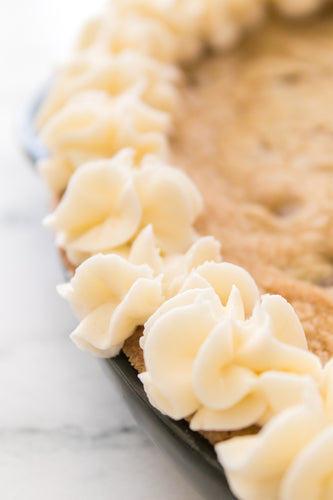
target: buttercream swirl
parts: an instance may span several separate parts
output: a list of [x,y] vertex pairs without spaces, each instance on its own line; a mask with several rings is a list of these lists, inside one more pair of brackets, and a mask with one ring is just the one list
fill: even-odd
[[[212,237],[200,237],[185,254],[173,254],[162,257],[155,241],[151,224],[138,235],[131,249],[125,249],[121,255],[113,254],[106,255],[98,254],[88,259],[78,267],[74,276],[70,283],[59,287],[60,294],[69,301],[81,323],[70,336],[78,346],[102,357],[112,357],[118,353],[124,341],[132,334],[136,327],[142,325],[162,303],[166,297],[175,292],[186,280],[192,268],[205,262],[220,258],[219,245]],[[173,271],[177,268],[179,275],[176,282],[173,274],[170,270],[170,260]]]
[[[321,366],[317,357],[308,352],[303,330],[293,309],[282,297],[265,295],[259,301],[259,293],[253,280],[245,270],[232,264],[210,262],[200,266],[191,273],[176,296],[163,304],[146,323],[141,343],[147,372],[140,375],[150,400],[159,410],[176,419],[192,416],[191,427],[196,430],[235,430],[255,423],[263,424],[282,409],[287,401],[293,401],[299,389],[286,376],[291,373],[319,379],[321,375]],[[277,392],[285,394],[284,399],[279,396],[271,396]]]
[[208,44],[217,49],[227,48],[235,44],[244,31],[255,26],[263,19],[266,0],[180,0],[151,2],[150,0],[116,0],[111,2],[103,18],[87,26],[81,38],[80,47],[85,48],[90,46],[116,53],[127,48],[131,48],[160,60],[175,63],[190,61],[198,57],[204,46]]
[[195,186],[185,174],[175,168],[165,165],[156,157],[146,157],[138,167],[134,167],[134,150],[126,149],[110,160],[101,160],[83,165],[73,175],[63,198],[53,213],[47,217],[46,223],[56,231],[58,245],[65,249],[71,262],[78,264],[88,257],[99,252],[109,253],[113,250],[117,253],[125,251],[143,228],[151,223],[158,247],[166,254],[186,251],[193,241],[194,235],[192,224],[202,208],[201,196]]
[[313,13],[326,3],[327,0],[292,0],[294,1],[286,0],[272,0],[273,5],[275,5],[281,12],[287,16],[294,17],[300,17],[308,15]]
[[180,71],[174,66],[163,64],[154,59],[129,50],[125,50],[118,54],[110,54],[92,50],[79,52],[59,70],[56,81],[38,113],[37,120],[38,128],[42,127],[50,117],[60,110],[73,95],[86,90],[99,90],[107,92],[111,96],[116,96],[134,87],[141,89],[140,95],[143,102],[157,109],[170,112],[175,109],[178,99],[175,87],[180,77]]
[[[238,437],[217,445],[216,449],[218,457],[224,467],[234,493],[242,500],[258,500],[262,498],[269,500],[330,500],[333,492],[333,409],[332,404],[333,382],[333,365],[332,361],[325,367],[321,382],[317,383],[311,378],[302,380],[301,399],[293,397],[281,412],[271,420],[256,436]],[[296,382],[297,376],[292,375]]]
[[145,322],[163,301],[161,279],[153,277],[153,273],[148,265],[134,265],[116,254],[106,255],[98,254],[85,261],[77,270],[70,283],[59,286],[59,293],[69,301],[80,321],[78,326],[71,335],[72,340],[82,349],[88,350],[101,357],[112,357],[119,353],[124,341],[133,333],[137,326],[145,324]]
[[205,263],[211,261],[219,262],[221,259],[219,242],[210,236],[197,238],[187,252],[181,253],[163,254],[157,244],[152,225],[148,224],[140,233],[133,243],[126,257],[131,262],[137,264],[142,264],[147,263],[154,272],[154,276],[161,275],[162,279],[162,285],[164,297],[168,299],[177,294],[182,288],[192,270]]
[[93,47],[102,52],[118,53],[126,49],[132,49],[139,53],[147,55],[164,62],[175,63],[191,60],[197,57],[201,50],[202,44],[198,31],[198,27],[203,8],[203,2],[195,0],[177,0],[173,2],[152,2],[148,1],[134,2],[124,2],[117,0],[109,3],[103,18],[88,24],[82,34],[78,48],[85,50],[89,47]]
[[[58,191],[63,190],[75,169],[85,162],[100,158],[109,158],[125,147],[131,147],[135,150],[137,158],[141,158],[148,153],[156,153],[163,157],[167,149],[167,142],[166,135],[170,128],[170,118],[169,113],[154,108],[143,102],[140,95],[143,90],[138,86],[132,88],[117,96],[113,97],[103,90],[91,90],[83,91],[71,97],[63,107],[50,118],[42,129],[40,134],[42,142],[49,150],[51,157],[43,162],[41,168],[51,189]],[[59,174],[59,180],[53,183]]]

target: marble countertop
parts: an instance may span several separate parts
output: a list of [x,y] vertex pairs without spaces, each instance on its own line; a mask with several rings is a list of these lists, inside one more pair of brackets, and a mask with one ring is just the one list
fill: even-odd
[[74,33],[93,9],[101,9],[103,1],[74,0],[53,2],[12,0],[0,4],[0,174],[0,264],[1,268],[0,363],[1,397],[0,430],[0,498],[8,500],[125,500],[133,498],[137,500],[200,500],[197,495],[161,453],[136,426],[125,405],[103,368],[103,362],[77,350],[67,337],[76,322],[67,305],[56,295],[55,286],[64,279],[50,233],[40,223],[47,211],[47,196],[41,181],[29,166],[17,143],[19,119],[26,101],[51,72],[55,62],[61,60],[68,52]]

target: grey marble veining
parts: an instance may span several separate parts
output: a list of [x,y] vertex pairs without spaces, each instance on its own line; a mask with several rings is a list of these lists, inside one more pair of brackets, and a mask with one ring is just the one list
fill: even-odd
[[91,11],[100,9],[104,1],[75,0],[54,2],[13,0],[0,3],[0,278],[0,382],[1,407],[0,416],[0,500],[125,500],[133,498],[140,500],[199,500],[198,496],[137,427],[101,362],[78,350],[67,338],[76,321],[67,305],[56,295],[55,286],[64,279],[51,235],[40,223],[47,212],[47,196],[42,182],[28,164],[17,143],[17,133],[20,114],[29,96],[47,78],[55,62],[68,53],[73,33]]

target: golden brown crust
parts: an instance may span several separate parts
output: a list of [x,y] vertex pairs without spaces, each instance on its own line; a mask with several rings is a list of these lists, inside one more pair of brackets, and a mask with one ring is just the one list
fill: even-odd
[[124,342],[123,350],[130,362],[136,369],[140,374],[145,370],[145,366],[143,356],[143,352],[139,345],[139,340],[143,332],[143,327],[137,329],[133,335]]

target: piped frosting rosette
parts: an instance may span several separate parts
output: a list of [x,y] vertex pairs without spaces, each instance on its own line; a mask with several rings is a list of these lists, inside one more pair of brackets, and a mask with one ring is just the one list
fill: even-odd
[[151,223],[158,248],[165,254],[185,252],[194,240],[195,235],[192,225],[202,208],[202,199],[197,189],[190,179],[182,172],[161,162],[157,157],[149,156],[136,166],[134,162],[134,151],[127,148],[110,160],[101,160],[83,165],[73,175],[61,201],[53,213],[47,217],[46,223],[56,231],[58,245],[66,251],[68,257],[72,263],[78,264],[90,256],[100,252],[106,253],[115,252],[127,256],[131,245],[143,228]]
[[170,117],[169,113],[154,108],[143,102],[140,95],[142,89],[135,87],[115,97],[111,96],[104,91],[96,90],[83,91],[70,98],[64,106],[56,113],[50,119],[42,129],[40,135],[44,145],[48,148],[51,157],[42,162],[41,168],[49,186],[54,191],[59,193],[65,188],[69,179],[73,173],[82,163],[99,158],[110,158],[125,147],[132,147],[135,151],[137,158],[141,158],[148,153],[154,153],[163,157],[167,149],[167,142],[166,135],[170,128]]
[[[212,237],[204,237],[197,239],[185,254],[172,254],[162,257],[157,249],[151,224],[141,232],[125,257],[115,254],[106,255],[98,254],[88,259],[78,267],[70,283],[59,287],[60,294],[69,301],[78,318],[80,323],[71,336],[75,343],[81,348],[102,357],[110,357],[118,354],[125,340],[130,337],[138,326],[142,326],[163,302],[167,298],[178,291],[195,267],[209,260],[220,259],[218,243]],[[176,270],[178,274],[176,279],[174,274]]]
[[140,96],[143,102],[157,109],[169,112],[175,109],[178,99],[175,87],[180,77],[180,70],[174,66],[168,65],[130,50],[125,50],[117,54],[102,53],[94,50],[88,50],[79,53],[74,56],[58,70],[57,78],[50,92],[38,113],[37,120],[37,125],[39,129],[57,112],[63,107],[72,96],[85,90],[99,90],[104,91],[111,96],[115,97],[134,87],[141,89]]
[[183,253],[174,253],[166,254],[160,250],[157,244],[152,225],[148,224],[140,233],[134,241],[129,252],[125,254],[129,262],[136,264],[148,264],[153,271],[155,276],[161,275],[163,294],[166,300],[177,294],[182,287],[185,281],[193,269],[208,261],[221,262],[220,247],[219,242],[210,236],[195,238],[195,240],[187,252]]
[[151,403],[162,412],[176,419],[190,417],[192,430],[236,430],[255,424],[262,425],[291,402],[300,399],[303,388],[287,376],[304,376],[311,381],[321,379],[321,364],[316,356],[308,352],[303,330],[293,309],[282,297],[266,295],[260,298],[258,290],[253,280],[245,270],[232,264],[211,262],[201,265],[189,275],[179,293],[160,307],[145,325],[141,346],[143,350],[146,369],[140,376]]
[[134,265],[116,254],[106,255],[97,254],[80,265],[70,283],[62,285],[58,288],[61,295],[69,301],[80,322],[78,326],[71,335],[72,340],[83,350],[88,350],[101,357],[112,357],[119,353],[124,341],[135,331],[136,327],[145,323],[145,322],[163,301],[161,282],[160,277],[154,278],[153,272],[148,265]]
[[309,15],[313,13],[319,9],[319,8],[327,3],[327,0],[292,0],[294,1],[286,0],[272,0],[272,4],[280,11],[285,15],[291,17],[299,17]]
[[159,1],[155,2],[146,1],[140,2],[123,2],[118,0],[109,2],[103,17],[88,24],[82,33],[78,46],[79,50],[85,50],[89,47],[103,52],[118,53],[126,49],[132,49],[139,53],[152,57],[160,61],[171,63],[176,63],[195,59],[200,52],[202,45],[198,31],[198,26],[202,12],[203,2],[183,0],[174,2]]
[[316,384],[313,379],[303,380],[302,400],[292,399],[284,410],[278,414],[255,436],[238,437],[216,445],[216,451],[219,459],[225,470],[232,489],[240,500],[257,500],[263,498],[267,500],[330,500],[333,494],[333,407],[332,403],[333,385],[333,364],[331,360],[324,370],[321,384]]

